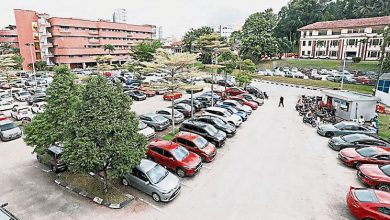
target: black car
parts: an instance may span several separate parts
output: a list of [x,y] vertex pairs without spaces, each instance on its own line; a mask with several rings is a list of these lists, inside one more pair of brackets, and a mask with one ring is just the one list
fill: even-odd
[[[195,112],[196,112],[201,110],[203,106],[202,103],[197,100],[194,99],[193,102],[193,104]],[[186,104],[191,106],[192,103],[191,99],[183,99],[185,100],[180,100],[175,103],[177,104],[181,103]]]
[[226,140],[226,133],[222,131],[217,129],[213,126],[209,124],[203,122],[193,121],[186,121],[184,122],[183,122],[179,130],[181,131],[185,131],[200,135],[210,142],[214,144],[217,147],[222,147],[224,144]]
[[37,158],[38,162],[39,162],[50,167],[52,170],[52,171],[56,173],[61,172],[67,170],[67,165],[61,160],[61,156],[63,152],[63,148],[59,146],[52,146],[47,149],[46,153],[42,154],[37,154]]
[[211,97],[207,96],[199,96],[193,99],[197,101],[200,103],[201,103],[202,107],[202,108],[206,108],[211,106]]
[[331,138],[328,143],[329,147],[334,150],[339,151],[345,148],[355,148],[370,147],[375,146],[390,147],[390,144],[382,140],[363,134],[350,134],[348,135],[340,136]]
[[33,105],[34,103],[41,102],[46,100],[46,96],[43,94],[39,94],[32,96],[28,97],[27,101],[28,105]]
[[7,203],[0,205],[0,219],[3,220],[3,219],[6,220],[19,220],[19,219],[6,209],[4,208],[9,204]]
[[140,101],[145,100],[147,96],[143,93],[137,90],[131,90],[133,91],[129,91],[125,93],[130,96],[133,100]]
[[258,98],[263,99],[264,99],[264,95],[262,91],[255,87],[249,86],[248,85],[245,89],[247,92],[253,95]]
[[[186,117],[191,117],[192,112],[191,111],[191,106],[187,104],[181,103],[174,105],[174,109],[180,112]],[[171,106],[168,107],[171,108]]]
[[197,121],[206,123],[212,125],[216,128],[226,133],[228,137],[232,137],[235,135],[236,131],[236,127],[229,123],[224,120],[214,116],[207,115],[204,115],[200,116],[190,120],[191,121]]
[[232,81],[228,80],[225,81],[223,78],[222,80],[218,80],[218,85],[222,86],[233,87],[234,85],[234,83]]

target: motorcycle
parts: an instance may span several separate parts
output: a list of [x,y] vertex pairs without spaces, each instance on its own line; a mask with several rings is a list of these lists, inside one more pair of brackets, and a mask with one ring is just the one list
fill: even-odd
[[303,118],[303,123],[307,123],[312,125],[312,127],[316,127],[317,125],[317,118],[315,116],[309,117],[306,116],[306,114]]

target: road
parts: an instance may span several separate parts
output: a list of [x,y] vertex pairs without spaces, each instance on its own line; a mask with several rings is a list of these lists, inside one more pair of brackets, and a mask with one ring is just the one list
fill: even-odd
[[[182,179],[183,188],[176,200],[167,204],[155,204],[149,196],[130,188],[121,188],[137,197],[131,205],[121,210],[112,210],[93,204],[77,195],[69,193],[52,182],[54,175],[50,172],[45,172],[43,167],[37,163],[29,148],[20,139],[12,142],[0,143],[0,178],[0,203],[9,202],[8,209],[23,219],[132,219],[290,219],[352,219],[345,204],[345,196],[350,186],[361,186],[356,177],[356,171],[343,165],[338,161],[336,152],[327,147],[327,139],[317,135],[313,128],[303,123],[294,108],[297,96],[301,94],[320,94],[316,91],[259,83],[254,84],[267,92],[270,98],[266,103],[251,115],[248,121],[239,128],[236,136],[228,140],[226,145],[219,150],[216,160],[208,164],[195,177]],[[148,104],[137,101],[132,109],[140,113],[151,111],[169,104],[169,102],[163,102],[161,97],[153,97]],[[277,108],[280,95],[285,96],[285,108]]]

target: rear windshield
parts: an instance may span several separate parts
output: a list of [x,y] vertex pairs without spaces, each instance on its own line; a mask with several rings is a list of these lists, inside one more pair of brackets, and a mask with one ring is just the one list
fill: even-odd
[[362,139],[362,135],[354,134],[350,135],[346,135],[340,138],[347,142],[354,142]]
[[358,190],[354,190],[354,194],[359,201],[362,202],[377,202],[378,200],[373,190],[369,189],[356,189]]
[[364,157],[371,157],[377,154],[377,153],[374,149],[370,148],[360,148],[362,149],[357,149],[356,152],[359,152],[357,153]]
[[334,126],[338,129],[340,129],[344,127],[345,125],[345,124],[341,122],[342,123],[335,124]]

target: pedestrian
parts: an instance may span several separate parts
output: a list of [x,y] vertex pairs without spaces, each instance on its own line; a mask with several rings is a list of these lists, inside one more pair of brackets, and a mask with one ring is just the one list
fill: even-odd
[[267,99],[268,101],[268,96],[266,92],[263,92],[263,94],[266,100]]
[[284,97],[282,96],[281,95],[279,103],[279,107],[282,106],[284,107]]
[[361,115],[359,119],[357,121],[360,125],[364,125],[365,121],[363,116]]
[[376,130],[377,135],[379,132],[379,126],[378,115],[379,114],[375,113],[375,116],[371,123],[371,126],[375,128]]

